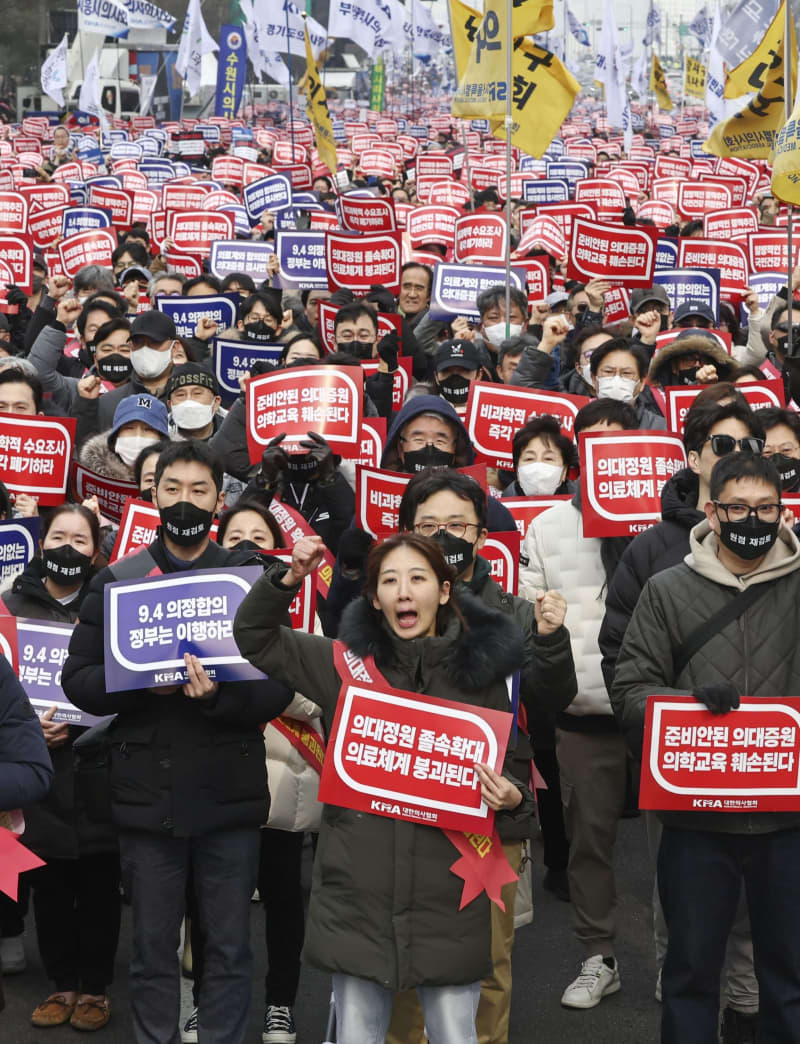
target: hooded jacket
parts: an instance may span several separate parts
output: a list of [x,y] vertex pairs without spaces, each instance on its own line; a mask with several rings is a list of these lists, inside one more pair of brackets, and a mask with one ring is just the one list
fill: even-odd
[[109,445],[110,430],[105,430],[87,439],[80,448],[78,452],[78,462],[96,473],[114,481],[131,483],[135,482],[133,468],[126,464],[114,451]]
[[689,550],[689,535],[692,528],[706,517],[696,506],[699,490],[699,477],[689,468],[685,468],[669,479],[662,489],[662,521],[637,536],[624,551],[607,592],[605,617],[599,635],[603,673],[609,693],[613,682],[615,663],[631,616],[644,586],[652,576],[683,561]]
[[[459,911],[462,881],[450,871],[456,850],[440,829],[325,804],[315,862],[303,959],[322,970],[365,978],[393,991],[420,986],[461,985],[481,979],[491,967],[489,902],[483,893]],[[343,617],[340,637],[358,656],[374,655],[378,667],[393,687],[478,706],[508,710],[505,675],[521,665],[524,655],[522,635],[512,621],[468,596],[461,603],[470,631],[464,631],[454,614],[449,614],[443,635],[406,641],[396,636],[364,597],[349,605]],[[334,665],[332,642],[328,638],[298,632],[281,625],[297,589],[285,589],[278,583],[286,568],[280,565],[260,578],[243,601],[236,616],[234,634],[241,653],[256,666],[289,686],[314,695],[330,724],[342,683]],[[519,808],[501,818],[526,818],[531,808],[527,795]]]
[[692,354],[699,354],[701,358],[701,365],[714,364],[719,381],[727,381],[730,374],[738,365],[717,340],[702,334],[680,336],[655,353],[652,359],[648,374],[649,384],[664,387],[680,383],[672,376],[672,363],[675,359]]
[[[800,628],[800,544],[792,531],[781,527],[778,539],[757,569],[740,577],[727,570],[718,557],[719,541],[706,519],[690,530],[690,551],[684,562],[652,577],[645,586],[631,618],[617,662],[611,699],[631,750],[641,751],[646,702],[651,694],[689,696],[702,685],[729,681],[740,694],[755,698],[784,700],[800,691],[800,645],[796,639]],[[665,826],[729,833],[755,834],[800,827],[800,812],[773,813],[699,812],[659,812]],[[769,585],[769,590],[737,618],[711,637],[676,676],[673,669],[673,654],[706,622],[742,590],[757,584]],[[736,723],[736,710],[720,719],[732,727]]]

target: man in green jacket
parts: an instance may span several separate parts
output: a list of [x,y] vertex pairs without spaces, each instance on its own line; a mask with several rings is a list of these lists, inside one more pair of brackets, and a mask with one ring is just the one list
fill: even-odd
[[[611,695],[612,704],[632,749],[640,753],[646,705],[649,695],[693,695],[715,714],[735,714],[742,696],[782,701],[797,694],[800,681],[800,543],[781,517],[780,478],[774,466],[760,455],[742,452],[725,455],[713,468],[704,519],[690,533],[690,553],[683,562],[649,579],[631,618],[617,663]],[[720,977],[728,938],[743,882],[750,916],[760,999],[758,1041],[774,1043],[800,1040],[800,891],[792,885],[800,857],[800,809],[796,812],[662,812],[663,831],[658,860],[659,891],[670,936],[663,971],[662,1044],[706,1044],[717,1039]],[[716,629],[683,667],[673,668],[673,656],[732,599],[753,585],[765,586],[762,595],[732,621]]]

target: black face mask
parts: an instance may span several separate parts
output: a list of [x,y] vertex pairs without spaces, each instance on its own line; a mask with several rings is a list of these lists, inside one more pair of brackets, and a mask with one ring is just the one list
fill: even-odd
[[800,480],[800,460],[778,453],[770,455],[769,459],[779,472],[781,479],[781,487],[783,491],[793,490]]
[[250,342],[269,342],[275,339],[275,329],[262,319],[253,323],[245,324],[242,333],[243,339]]
[[302,454],[288,454],[288,465],[286,469],[287,478],[290,482],[301,483],[307,482],[310,476],[314,474],[318,467],[318,461],[312,457],[310,453]]
[[201,543],[210,530],[213,521],[214,513],[200,508],[188,501],[181,501],[172,505],[158,509],[165,534],[176,544],[182,547],[190,547]]
[[91,567],[91,558],[69,544],[58,547],[42,550],[42,560],[45,573],[54,583],[65,586],[84,580]]
[[700,366],[694,366],[694,367],[682,369],[672,375],[672,385],[693,385],[697,383],[696,378]]
[[94,365],[94,354],[87,348],[81,347],[78,352],[78,357],[80,361],[87,370]]
[[372,359],[374,346],[373,342],[356,340],[348,342],[336,342],[336,351],[349,354],[359,359]]
[[[782,371],[784,382],[785,391],[788,398],[800,404],[800,358],[788,357],[784,361]],[[781,346],[781,350],[785,350],[785,343]]]
[[41,290],[43,286],[46,278],[42,275],[33,274],[32,284],[33,294],[37,294]]
[[777,539],[780,521],[772,523],[765,523],[757,519],[756,515],[751,515],[747,520],[738,522],[728,522],[719,517],[720,527],[720,541],[729,550],[743,560],[752,560],[764,556],[770,549]]
[[435,470],[447,468],[453,466],[455,454],[438,449],[429,443],[422,449],[404,452],[403,469],[406,473],[414,474],[430,468]]
[[100,377],[105,380],[115,384],[121,384],[128,380],[131,374],[132,365],[129,357],[124,356],[120,353],[113,353],[99,360],[95,359],[95,366]]
[[139,492],[139,499],[148,502],[152,503],[152,486],[146,489]]
[[474,545],[465,539],[456,537],[441,529],[435,537],[441,548],[447,564],[454,568],[458,577],[469,568],[474,559],[475,552]]
[[471,383],[470,379],[460,375],[453,375],[438,383],[439,390],[442,396],[455,407],[465,405],[469,397],[470,387]]

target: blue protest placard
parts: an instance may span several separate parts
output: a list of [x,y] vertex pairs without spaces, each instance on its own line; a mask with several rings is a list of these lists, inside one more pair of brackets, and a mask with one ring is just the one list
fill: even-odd
[[672,269],[676,267],[678,258],[678,245],[676,240],[665,238],[659,238],[657,245],[657,250],[655,264],[655,270],[658,271]]
[[325,233],[321,231],[288,231],[280,230],[275,232],[275,250],[279,259],[279,285],[284,289],[328,289],[325,243]]
[[229,405],[238,397],[242,390],[239,382],[242,377],[249,377],[251,368],[256,362],[265,361],[277,364],[284,346],[279,343],[267,343],[255,345],[241,341],[216,338],[214,352],[215,373],[219,384],[224,405]]
[[231,205],[224,208],[225,212],[232,215],[234,219],[234,231],[235,235],[240,236],[249,237],[251,233],[251,224],[245,207],[240,205]]
[[38,516],[31,518],[21,518],[10,519],[0,522],[0,581],[5,581],[23,571],[35,554],[39,544],[40,520]]
[[[505,285],[506,278],[505,267],[479,264],[462,264],[440,263],[435,266],[430,308],[431,319],[448,320],[454,316],[462,316],[479,320],[480,314],[476,306],[476,299],[483,290],[498,284]],[[525,293],[526,275],[524,270],[511,268],[512,285]]]
[[16,622],[19,679],[33,707],[40,716],[55,704],[58,709],[53,716],[53,721],[89,727],[105,719],[87,713],[75,707],[67,699],[61,687],[61,675],[73,629],[73,624],[61,624],[17,617]]
[[88,188],[84,182],[68,182],[69,194],[70,203],[71,202],[77,205],[83,205],[87,203],[89,191]]
[[588,161],[573,159],[548,162],[546,168],[546,175],[548,179],[563,179],[569,184],[570,195],[574,193],[577,181],[590,176],[590,165]]
[[563,179],[549,178],[532,181],[524,181],[522,185],[523,191],[523,200],[529,203],[540,204],[566,202],[569,198],[569,183]]
[[267,266],[268,259],[275,251],[274,245],[267,242],[261,242],[226,240],[216,240],[211,243],[209,263],[210,271],[220,279],[233,272],[243,272],[251,275],[257,283],[268,277]]
[[183,684],[189,679],[183,656],[188,652],[198,657],[210,678],[217,682],[259,679],[265,676],[241,657],[233,636],[233,622],[236,611],[252,585],[263,574],[260,567],[241,567],[227,570],[197,570],[111,583],[104,588],[104,616],[106,623],[104,634],[105,680],[109,692]]
[[199,123],[195,125],[194,130],[200,133],[206,142],[217,143],[221,142],[221,128],[216,124],[201,124]]
[[559,159],[564,156],[566,147],[565,142],[555,137],[548,147],[545,154],[545,157]]
[[193,337],[196,324],[202,318],[209,318],[218,323],[220,332],[235,326],[237,315],[237,298],[232,295],[212,295],[214,296],[174,297],[161,296],[157,298],[156,308],[172,318],[180,337],[188,338]]
[[175,166],[171,160],[160,158],[149,158],[141,160],[138,166],[138,170],[146,176],[150,187],[161,185],[170,180],[176,176]]
[[165,143],[162,140],[150,137],[141,137],[138,142],[142,151],[143,157],[158,157],[162,155]]
[[66,209],[63,214],[62,225],[62,238],[66,239],[76,234],[93,229],[111,227],[111,217],[109,212],[104,209],[85,206],[87,207],[71,207]]
[[247,53],[245,36],[241,27],[228,24],[223,24],[220,30],[220,36],[215,104],[215,116],[233,119],[238,111],[244,85],[247,66]]
[[242,194],[243,201],[251,224],[255,226],[264,210],[273,210],[289,206],[292,201],[292,189],[290,179],[282,174],[273,174],[251,183],[244,188]]
[[715,317],[716,324],[719,320],[720,284],[720,269],[680,269],[676,268],[655,273],[653,281],[655,285],[661,285],[665,290],[670,301],[670,306],[673,311],[678,305],[687,300],[701,300],[710,307]]
[[290,231],[296,231],[299,211],[296,207],[286,207],[274,212],[275,221],[274,226],[275,230]]
[[[786,287],[787,279],[787,272],[761,272],[749,274],[748,284],[758,295],[760,307],[766,311],[772,299],[780,289]],[[742,322],[746,325],[749,317],[749,311],[743,302],[740,306]]]

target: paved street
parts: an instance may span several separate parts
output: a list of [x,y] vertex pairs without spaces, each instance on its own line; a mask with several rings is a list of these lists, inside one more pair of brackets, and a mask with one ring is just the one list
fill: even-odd
[[[541,888],[541,851],[536,851],[534,924],[517,932],[514,959],[514,983],[510,1044],[647,1044],[658,1040],[659,1005],[654,1001],[655,967],[650,928],[649,895],[651,884],[642,818],[621,822],[618,852],[621,933],[618,947],[623,990],[590,1012],[567,1011],[559,1006],[561,992],[577,971],[580,952],[570,933],[569,908]],[[29,963],[26,973],[5,980],[7,1010],[0,1018],[0,1041],[4,1044],[75,1044],[76,1032],[70,1029],[37,1030],[28,1023],[31,1010],[50,992],[38,956],[31,922],[25,938]],[[329,992],[328,977],[304,967],[297,1004],[298,1044],[323,1044]],[[124,908],[121,942],[117,962],[117,980],[111,991],[114,1013],[108,1027],[97,1036],[101,1044],[131,1044],[134,1040],[127,1009],[127,964],[130,935],[129,910]],[[254,979],[251,1042],[259,1043],[263,1012],[261,986],[265,958],[262,907],[252,905],[252,935],[258,973]]]

